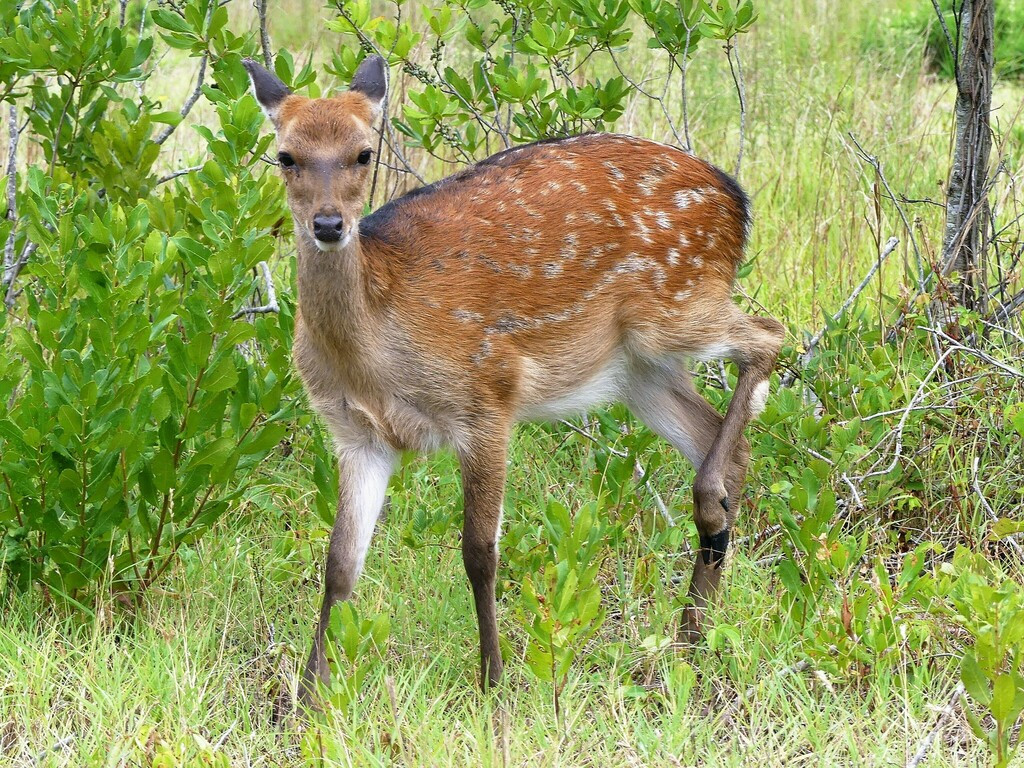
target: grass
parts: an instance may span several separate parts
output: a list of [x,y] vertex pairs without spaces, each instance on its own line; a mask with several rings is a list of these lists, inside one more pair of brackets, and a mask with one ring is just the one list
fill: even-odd
[[[352,710],[324,724],[325,752],[342,765],[500,765],[506,748],[512,765],[746,765],[755,753],[770,764],[853,764],[870,755],[873,765],[902,761],[929,728],[931,702],[945,690],[943,679],[910,680],[887,676],[873,682],[872,696],[837,688],[808,674],[778,674],[797,661],[784,642],[787,626],[779,625],[770,577],[743,555],[736,557],[720,617],[739,627],[744,643],[720,653],[700,649],[694,656],[643,652],[648,619],[640,609],[632,622],[615,621],[592,668],[574,670],[562,697],[564,728],[556,726],[548,686],[530,679],[520,658],[509,661],[507,686],[500,695],[481,697],[475,688],[475,624],[458,552],[445,548],[411,549],[401,542],[401,515],[397,509],[380,531],[359,590],[359,612],[390,614],[393,631],[383,658]],[[316,585],[269,587],[263,566],[268,542],[231,536],[226,525],[145,609],[145,615],[125,626],[111,626],[103,617],[81,626],[43,621],[27,605],[0,630],[0,656],[17,661],[2,676],[3,752],[17,764],[72,736],[73,740],[44,760],[43,765],[143,765],[166,749],[183,765],[200,764],[203,743],[213,744],[236,765],[300,765],[296,742],[288,732],[278,737],[269,723],[269,695],[282,659],[293,662],[293,642],[303,651],[317,596]],[[521,646],[509,599],[504,601],[502,627],[513,647]],[[692,692],[680,678],[680,666],[699,670]],[[398,706],[392,710],[383,677],[392,677]],[[947,752],[926,765],[949,765]],[[271,627],[284,648],[270,646]],[[646,679],[655,683],[648,692],[637,687]],[[619,564],[630,571],[633,561],[625,556]]]
[[[549,686],[528,675],[517,593],[509,583],[499,606],[509,675],[501,691],[483,697],[476,689],[476,624],[456,539],[448,524],[461,505],[451,457],[411,459],[402,467],[357,591],[359,614],[390,616],[391,634],[351,710],[332,712],[314,727],[276,732],[269,721],[273,696],[303,659],[319,599],[319,570],[326,542],[326,529],[310,510],[311,474],[301,450],[266,469],[271,482],[250,496],[197,545],[136,614],[111,600],[85,620],[56,616],[33,594],[12,605],[0,630],[0,763],[16,765],[303,765],[321,755],[332,765],[465,766],[890,765],[903,763],[930,730],[958,669],[946,642],[937,639],[924,662],[910,654],[852,684],[793,667],[802,660],[800,623],[780,610],[783,591],[773,568],[760,560],[776,550],[777,540],[741,539],[769,524],[755,503],[776,479],[765,461],[752,469],[750,489],[716,622],[738,628],[739,642],[687,651],[659,649],[679,618],[674,580],[689,572],[689,556],[670,549],[646,497],[628,539],[601,571],[608,622],[572,670],[562,697],[564,723],[556,724]],[[754,271],[742,284],[751,301],[794,329],[817,328],[857,284],[889,235],[903,242],[873,288],[891,297],[909,293],[908,266],[914,258],[895,209],[879,197],[874,173],[855,152],[853,137],[879,159],[893,188],[913,199],[939,199],[948,164],[952,85],[925,72],[919,46],[895,50],[862,45],[874,16],[907,7],[906,0],[835,4],[806,1],[769,7],[741,48],[750,112],[742,180],[755,199]],[[546,499],[556,498],[574,509],[592,498],[593,445],[540,427],[523,427],[514,444],[507,512],[511,526],[528,526]],[[701,55],[690,72],[696,150],[729,170],[737,151],[736,102],[723,56]],[[974,502],[947,516],[948,489],[968,484],[970,455],[985,450],[998,468],[1002,448],[959,440],[948,449],[948,466],[920,495],[924,525],[975,545],[986,521]],[[270,6],[274,42],[297,51],[314,39],[317,58],[338,41],[321,33],[318,5],[290,1]],[[664,462],[654,481],[691,541],[696,537],[687,516],[691,470],[661,446]],[[922,766],[977,765],[984,753],[956,715]],[[652,108],[638,99],[618,129],[665,140],[669,132]],[[941,211],[924,203],[912,209],[927,256],[940,248]],[[149,94],[177,105],[188,91],[195,63],[182,60],[181,76],[148,84]],[[961,414],[949,433],[995,418],[1007,400],[995,390],[980,394],[976,412]],[[999,84],[997,121],[1012,127],[1020,85]],[[191,165],[196,144],[185,127],[176,132],[170,164]],[[1021,503],[1012,481],[994,488],[992,502],[1005,511]],[[201,122],[209,115],[199,106],[190,119]],[[429,178],[440,172],[420,158]]]
[[[134,618],[114,605],[98,605],[94,619],[77,622],[50,615],[31,599],[17,606],[0,631],[0,657],[14,661],[0,675],[0,753],[17,765],[47,753],[40,765],[195,765],[210,764],[291,766],[322,752],[330,765],[500,766],[715,765],[885,765],[903,762],[929,730],[956,666],[946,658],[924,665],[908,657],[851,687],[809,671],[790,671],[801,659],[798,621],[779,612],[780,587],[771,569],[757,563],[765,547],[740,543],[715,620],[737,627],[740,643],[688,651],[658,649],[657,639],[678,619],[671,599],[673,575],[688,569],[689,558],[655,548],[651,526],[638,525],[636,539],[606,562],[604,600],[610,618],[582,663],[575,664],[562,695],[563,725],[556,724],[549,685],[532,678],[521,655],[525,643],[515,591],[507,590],[499,605],[509,675],[500,693],[481,696],[476,687],[476,629],[470,594],[454,540],[412,533],[414,514],[423,508],[442,517],[458,507],[448,457],[412,460],[404,467],[369,556],[356,603],[360,616],[389,615],[392,632],[351,710],[332,712],[316,729],[276,732],[269,719],[276,686],[303,660],[319,596],[317,569],[324,542],[322,525],[310,520],[293,488],[303,471],[283,464],[281,493],[263,500],[276,514],[248,509],[210,534]],[[586,498],[587,467],[568,460],[581,446],[559,447],[560,436],[529,427],[515,441],[509,511],[511,527],[545,497]],[[925,765],[976,764],[981,754],[962,724],[956,723]],[[687,490],[669,467],[657,483],[678,505]],[[538,456],[558,456],[548,475],[534,471]],[[637,564],[646,562],[657,574],[651,587]]]

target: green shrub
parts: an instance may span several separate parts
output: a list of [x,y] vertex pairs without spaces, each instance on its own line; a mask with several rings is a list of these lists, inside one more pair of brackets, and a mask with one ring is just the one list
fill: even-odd
[[226,8],[201,0],[181,11],[155,10],[153,17],[170,46],[212,57],[213,83],[204,90],[215,106],[218,128],[199,127],[205,163],[168,183],[158,177],[159,133],[181,120],[135,90],[153,63],[154,36],[122,31],[113,2],[3,5],[4,99],[30,118],[22,138],[38,145],[45,160],[15,178],[17,216],[1,233],[16,253],[31,256],[9,292],[9,304],[0,315],[0,398],[6,405],[0,421],[0,584],[19,591],[40,584],[47,594],[81,603],[100,582],[137,598],[175,562],[176,555],[224,515],[286,432],[297,392],[289,361],[293,309],[285,296],[280,314],[241,314],[257,283],[255,266],[273,255],[283,203],[280,181],[263,173],[260,157],[269,142],[258,107],[249,95],[240,55],[253,47],[225,30]]

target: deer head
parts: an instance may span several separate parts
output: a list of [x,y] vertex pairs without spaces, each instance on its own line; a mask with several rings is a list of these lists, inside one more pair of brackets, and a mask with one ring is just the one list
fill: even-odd
[[286,185],[288,202],[294,221],[297,236],[303,242],[325,252],[342,249],[356,235],[365,200],[365,189],[376,143],[374,124],[381,115],[387,88],[386,67],[382,57],[370,56],[361,63],[354,76],[349,90],[331,98],[310,99],[293,93],[278,77],[252,59],[243,62],[249,74],[255,97],[275,127],[278,143],[277,159]]

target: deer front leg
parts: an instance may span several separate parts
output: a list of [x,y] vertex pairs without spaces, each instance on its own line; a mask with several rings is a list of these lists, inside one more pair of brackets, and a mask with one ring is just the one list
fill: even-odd
[[464,566],[472,588],[479,626],[481,665],[481,684],[484,691],[500,682],[503,666],[500,652],[496,613],[495,585],[498,559],[498,541],[506,473],[507,433],[502,431],[500,435],[493,435],[476,443],[471,449],[460,454],[460,460],[464,497],[464,524],[462,546]]
[[299,703],[306,707],[315,706],[316,679],[329,683],[329,671],[324,649],[325,635],[333,605],[338,601],[350,599],[356,581],[362,569],[375,525],[383,504],[388,483],[394,468],[396,453],[389,448],[376,443],[362,443],[340,450],[338,455],[339,477],[339,496],[336,516],[331,533],[324,574],[324,593],[319,619],[315,629],[311,651],[299,686]]

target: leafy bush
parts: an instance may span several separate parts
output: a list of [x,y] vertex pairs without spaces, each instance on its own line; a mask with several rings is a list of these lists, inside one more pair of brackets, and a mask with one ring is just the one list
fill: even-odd
[[262,172],[261,155],[271,139],[263,135],[263,117],[247,90],[241,55],[253,46],[225,30],[226,8],[203,0],[181,10],[157,9],[153,16],[170,45],[212,60],[214,85],[203,92],[214,105],[219,128],[199,127],[206,162],[170,181],[157,176],[162,143],[182,115],[165,112],[142,91],[153,57],[154,36],[122,30],[112,2],[3,5],[4,99],[30,118],[23,134],[46,158],[13,179],[16,206],[1,233],[14,254],[26,257],[21,273],[7,261],[4,277],[9,299],[1,317],[0,396],[7,406],[0,422],[0,562],[7,589],[42,585],[47,593],[80,602],[100,580],[137,597],[172,565],[178,553],[221,518],[286,432],[297,390],[288,363],[293,311],[286,297],[280,314],[239,313],[252,293],[256,265],[273,256],[283,202],[280,181]]
[[[662,0],[560,0],[556,2],[508,2],[504,0],[449,0],[423,8],[425,25],[413,24],[402,17],[404,0],[393,0],[388,15],[374,15],[370,0],[337,0],[338,18],[328,22],[329,28],[356,39],[363,51],[375,51],[416,80],[393,126],[413,145],[444,159],[465,163],[514,143],[607,128],[623,114],[626,98],[639,88],[631,75],[632,66],[622,58],[639,25],[646,35],[651,60],[658,53],[669,78],[695,52],[703,39],[727,42],[750,29],[757,17],[751,0],[684,0],[679,3]],[[355,48],[345,46],[334,55],[329,69],[347,82],[362,57]],[[676,139],[684,145],[687,140],[677,132]]]

